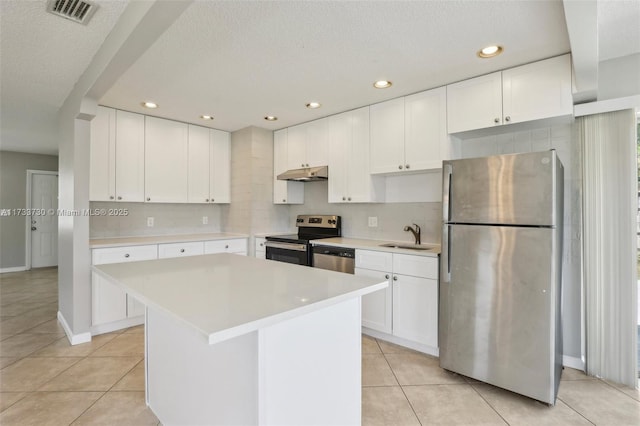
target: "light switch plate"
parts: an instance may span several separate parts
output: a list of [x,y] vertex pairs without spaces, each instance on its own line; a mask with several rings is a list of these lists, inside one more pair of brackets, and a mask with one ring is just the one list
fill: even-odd
[[147,226],[149,227],[153,227],[154,225],[154,217],[147,217]]
[[378,225],[378,218],[376,217],[368,217],[368,226],[371,227],[377,227]]

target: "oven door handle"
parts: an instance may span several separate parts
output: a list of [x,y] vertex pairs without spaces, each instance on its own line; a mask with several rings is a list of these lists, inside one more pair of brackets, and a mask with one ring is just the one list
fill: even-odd
[[291,250],[298,251],[303,251],[301,252],[307,251],[307,248],[305,244],[288,243],[268,241],[264,244],[268,248],[274,248]]

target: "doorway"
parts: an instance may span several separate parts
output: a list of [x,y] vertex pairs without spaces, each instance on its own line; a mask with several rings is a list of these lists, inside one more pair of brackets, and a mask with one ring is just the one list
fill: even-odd
[[31,170],[27,170],[27,189],[26,242],[26,269],[57,266],[58,262],[58,172]]

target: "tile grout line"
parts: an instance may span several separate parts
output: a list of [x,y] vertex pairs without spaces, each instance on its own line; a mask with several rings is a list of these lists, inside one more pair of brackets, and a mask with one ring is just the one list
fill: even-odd
[[640,401],[632,396],[626,393],[619,388],[614,385],[609,383],[606,381],[602,379],[597,378],[597,380],[601,382],[619,392],[627,397],[631,398],[634,401],[639,403],[640,405]]
[[413,405],[406,394],[406,393],[403,387],[397,377],[395,372],[391,366],[388,360],[386,355],[387,355],[382,349],[379,344],[377,339],[375,339],[376,342],[382,353],[383,357],[384,358],[401,390],[415,417],[419,424],[422,426],[422,422],[417,414],[415,409]]
[[564,404],[581,417],[591,424],[595,426],[596,424],[589,419],[584,415],[573,407],[566,401],[559,397],[557,397],[557,399],[564,403]]
[[469,385],[478,396],[501,418],[505,423],[506,425],[510,425],[510,424],[498,411],[476,388],[473,383],[468,383]]

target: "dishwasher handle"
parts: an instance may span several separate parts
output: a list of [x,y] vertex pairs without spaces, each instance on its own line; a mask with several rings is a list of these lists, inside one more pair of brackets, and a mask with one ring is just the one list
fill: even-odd
[[355,259],[355,249],[349,248],[344,248],[332,246],[327,246],[317,245],[313,247],[312,251],[314,255],[324,255],[341,257]]

